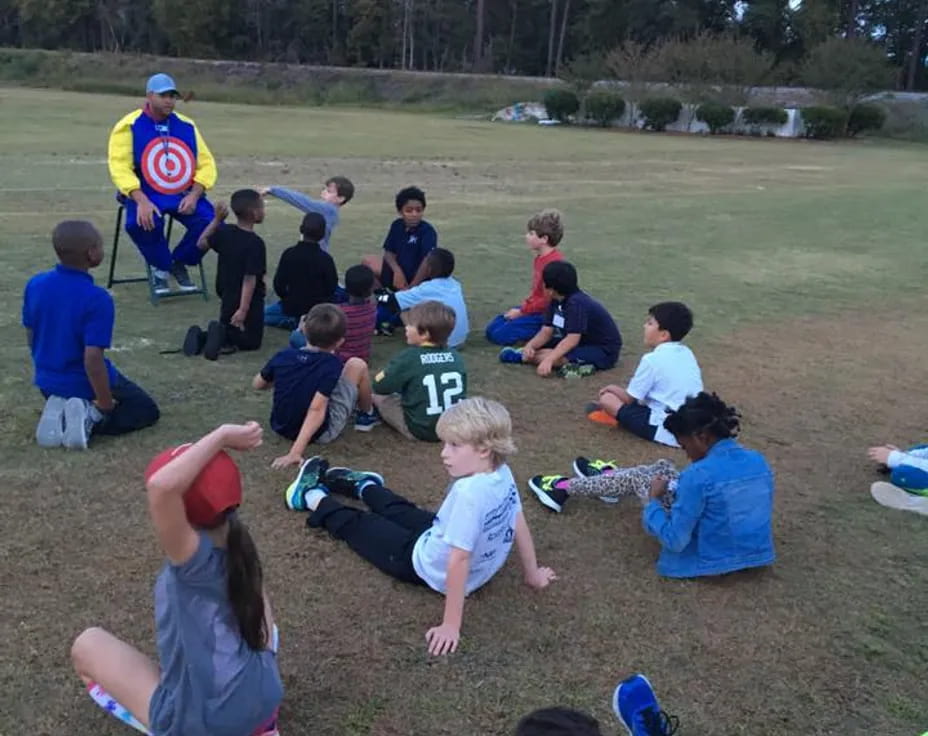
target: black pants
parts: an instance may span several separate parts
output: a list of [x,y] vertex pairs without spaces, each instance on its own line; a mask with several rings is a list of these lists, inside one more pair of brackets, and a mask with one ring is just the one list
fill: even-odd
[[415,571],[412,561],[412,552],[418,538],[433,525],[435,514],[420,508],[386,488],[369,485],[363,491],[363,501],[370,508],[369,512],[344,505],[331,496],[324,498],[306,522],[310,528],[324,527],[334,538],[346,541],[355,552],[387,574],[402,581],[418,584],[425,584]]
[[103,420],[94,426],[93,434],[108,435],[122,435],[149,426],[157,422],[160,416],[159,408],[154,401],[144,390],[121,374],[117,373],[115,380],[111,384],[111,393],[116,402],[115,408],[110,412],[103,415]]
[[264,300],[256,295],[252,299],[250,307],[245,319],[244,330],[230,325],[231,316],[238,310],[238,302],[229,305],[223,304],[221,311],[220,320],[225,330],[225,344],[236,348],[240,350],[247,351],[260,349],[263,340],[264,320]]

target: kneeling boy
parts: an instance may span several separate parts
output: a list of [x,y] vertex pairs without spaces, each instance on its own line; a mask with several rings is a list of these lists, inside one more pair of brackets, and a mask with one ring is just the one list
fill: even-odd
[[373,401],[382,419],[408,439],[438,441],[436,426],[442,413],[466,397],[467,377],[464,362],[456,350],[447,347],[447,341],[454,328],[455,316],[451,307],[436,301],[425,301],[412,308],[407,315],[405,331],[408,348],[394,357],[383,371],[376,375],[373,384]]
[[147,393],[120,373],[104,355],[104,349],[111,347],[115,316],[114,302],[108,291],[94,284],[90,271],[103,261],[103,238],[91,223],[84,221],[64,221],[53,231],[53,245],[60,262],[54,269],[32,277],[25,287],[22,317],[35,370],[34,382],[46,398],[46,404],[36,430],[37,443],[43,447],[64,446],[70,449],[86,449],[91,434],[121,435],[154,424],[160,416],[158,407]]
[[311,309],[302,326],[308,345],[301,349],[289,347],[277,353],[254,378],[252,384],[255,389],[265,389],[273,385],[274,391],[270,423],[274,431],[294,442],[289,452],[273,461],[272,466],[278,468],[301,463],[304,450],[310,442],[329,443],[337,438],[358,407],[355,428],[363,432],[371,429],[380,422],[372,411],[370,379],[366,363],[358,358],[351,358],[343,365],[335,353],[344,340],[346,321],[344,313],[334,304],[320,304]]

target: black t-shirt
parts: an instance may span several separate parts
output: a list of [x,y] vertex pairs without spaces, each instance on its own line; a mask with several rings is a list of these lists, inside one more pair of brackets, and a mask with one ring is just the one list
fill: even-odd
[[227,318],[237,311],[241,297],[242,283],[245,276],[254,275],[257,281],[252,301],[253,309],[263,304],[265,293],[264,276],[266,272],[266,251],[264,241],[256,234],[233,225],[222,224],[209,239],[210,247],[217,252],[218,258],[216,281],[216,291],[222,303],[222,315]]
[[329,254],[322,250],[318,243],[303,241],[283,251],[274,278],[274,288],[282,303],[283,312],[288,316],[296,318],[309,312],[312,307],[318,304],[332,302],[338,281],[334,260]]

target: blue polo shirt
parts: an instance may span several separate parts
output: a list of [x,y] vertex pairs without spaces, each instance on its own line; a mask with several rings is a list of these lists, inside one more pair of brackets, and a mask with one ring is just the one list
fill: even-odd
[[[84,350],[86,346],[109,348],[111,344],[116,310],[112,298],[106,290],[96,285],[88,272],[59,264],[52,270],[35,275],[27,283],[24,291],[22,323],[25,328],[33,330],[32,355],[35,371],[34,383],[44,393],[68,398],[77,397],[92,400],[95,395],[84,368]],[[109,361],[105,360],[111,384],[115,381],[118,372]]]
[[397,218],[391,225],[383,245],[383,249],[388,252],[393,253],[408,282],[412,281],[419,267],[429,252],[437,247],[438,239],[437,231],[431,224],[424,220],[411,229],[406,229],[403,218]]

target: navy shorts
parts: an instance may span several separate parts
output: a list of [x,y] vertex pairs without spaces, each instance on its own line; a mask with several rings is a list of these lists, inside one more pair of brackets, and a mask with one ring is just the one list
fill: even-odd
[[[608,370],[614,367],[618,358],[617,354],[611,352],[600,346],[592,345],[580,345],[567,353],[565,357],[570,363],[579,364],[590,364],[594,366],[599,370]],[[544,349],[553,349],[560,342],[560,338],[556,338],[549,341],[544,347]]]
[[637,436],[649,441],[654,441],[655,435],[658,428],[654,425],[650,424],[650,416],[651,410],[646,406],[637,402],[622,406],[619,410],[616,417],[620,425]]

